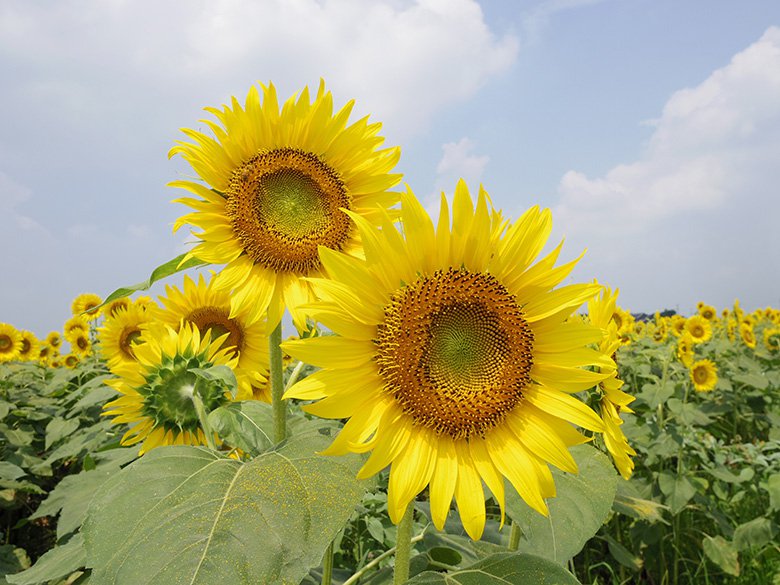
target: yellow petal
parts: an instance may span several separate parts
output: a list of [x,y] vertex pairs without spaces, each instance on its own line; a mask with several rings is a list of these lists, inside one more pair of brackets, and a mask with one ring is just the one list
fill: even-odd
[[430,497],[430,507],[432,520],[437,529],[442,530],[449,511],[457,480],[459,463],[455,448],[454,442],[449,436],[443,435],[438,438],[435,469],[431,477],[429,493]]

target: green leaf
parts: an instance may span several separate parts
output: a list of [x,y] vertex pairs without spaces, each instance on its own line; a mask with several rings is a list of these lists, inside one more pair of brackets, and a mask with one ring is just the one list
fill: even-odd
[[217,408],[208,415],[209,424],[228,445],[239,448],[251,455],[256,455],[270,448],[273,444],[273,413],[271,405],[260,401],[253,400],[249,401],[233,403]]
[[664,403],[674,395],[674,388],[672,384],[661,385],[654,383],[649,383],[644,385],[643,385],[641,390],[637,395],[638,398],[646,402],[651,409],[656,409],[658,405]]
[[182,263],[187,253],[183,253],[175,258],[155,268],[148,279],[137,284],[121,287],[109,294],[100,306],[102,306],[112,301],[132,294],[138,291],[147,290],[156,282],[178,272],[191,268],[208,264],[196,258],[192,258]]
[[70,435],[80,427],[79,419],[66,419],[59,417],[57,417],[50,420],[46,427],[45,444],[45,450],[49,450],[53,444]]
[[66,576],[83,567],[85,562],[85,555],[82,536],[76,533],[66,544],[54,548],[46,553],[29,569],[6,578],[11,585],[37,585]]
[[704,553],[718,566],[726,573],[735,576],[739,576],[740,572],[738,553],[732,544],[721,536],[711,537],[706,534],[702,542]]
[[530,508],[509,485],[507,490],[506,501],[507,514],[518,524],[523,533],[519,550],[564,564],[581,550],[584,545],[599,529],[611,509],[617,486],[617,474],[607,457],[592,446],[582,445],[571,448],[571,452],[579,466],[579,475],[573,475],[553,469],[557,497],[547,500],[551,515],[547,518]]
[[0,461],[0,479],[7,480],[13,480],[18,479],[26,475],[26,472],[20,467],[12,463],[5,461]]
[[618,481],[617,490],[612,506],[613,511],[641,520],[645,520],[651,523],[658,522],[667,523],[663,516],[662,511],[670,509],[666,506],[654,501],[643,498],[635,486],[632,479],[628,481]]
[[61,539],[68,534],[79,529],[86,517],[87,509],[92,497],[97,489],[113,475],[119,471],[119,465],[111,467],[106,466],[99,469],[65,477],[49,494],[30,518],[31,519],[60,514],[57,524],[57,538]]
[[607,535],[603,537],[607,542],[609,551],[613,558],[619,562],[623,566],[635,571],[641,570],[643,566],[643,562],[642,558],[638,557],[610,536]]
[[209,383],[215,383],[230,390],[231,394],[235,398],[237,390],[237,380],[234,372],[230,367],[223,365],[218,365],[207,368],[194,368],[188,369],[188,373],[191,373]]
[[711,468],[706,471],[715,478],[728,483],[736,484],[748,481],[753,478],[754,474],[753,470],[750,468],[746,468],[742,469],[739,475],[732,473],[726,469],[721,467]]
[[662,472],[658,478],[659,486],[661,490],[666,497],[666,503],[670,508],[673,515],[678,514],[686,505],[695,494],[696,490],[687,477],[667,472]]
[[247,462],[224,458],[205,448],[182,446],[156,448],[111,478],[93,498],[83,530],[87,552],[87,566],[95,568],[91,577],[98,583],[145,585],[180,582],[196,585],[227,583],[234,585],[263,583],[298,584],[311,567],[319,565],[326,547],[346,523],[364,493],[365,485],[354,478],[363,460],[359,456],[327,457],[314,454],[331,443],[335,425],[309,420],[297,426],[295,436]]
[[30,566],[30,560],[25,550],[12,544],[0,545],[0,578],[5,575],[14,574],[26,569]]
[[768,518],[763,517],[759,517],[737,526],[734,532],[733,539],[734,545],[739,552],[753,547],[762,547],[773,540],[776,531],[774,525]]
[[780,474],[773,474],[767,480],[765,489],[769,492],[769,498],[770,500],[769,505],[771,510],[775,511],[780,510]]
[[733,375],[731,378],[733,382],[737,382],[760,390],[764,390],[769,386],[769,381],[765,375],[754,373],[748,373],[744,374]]
[[426,571],[407,581],[407,585],[579,585],[578,580],[564,568],[549,560],[534,555],[513,553],[499,553],[486,558],[464,569],[445,573]]

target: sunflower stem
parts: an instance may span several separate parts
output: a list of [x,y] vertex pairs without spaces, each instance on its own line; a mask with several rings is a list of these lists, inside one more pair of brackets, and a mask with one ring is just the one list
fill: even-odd
[[518,551],[520,539],[522,532],[518,524],[514,520],[511,525],[511,529],[508,547],[509,551]]
[[204,404],[196,390],[191,395],[191,400],[197,413],[202,430],[205,436],[208,447],[216,452],[217,448],[214,438],[214,433],[210,426]]
[[403,517],[397,527],[397,539],[394,570],[393,577],[393,585],[403,585],[409,579],[412,533],[414,509],[414,499],[408,505]]
[[281,347],[280,347],[282,335],[282,324],[281,320],[269,336],[269,364],[274,425],[274,440],[276,444],[282,441],[286,438],[286,406],[282,398],[284,392],[283,375],[283,364]]
[[[396,553],[396,547],[392,547],[375,558],[357,571],[341,585],[356,585],[364,575],[379,565],[383,561]],[[425,535],[419,534],[411,539],[409,543],[413,544],[423,540]]]
[[323,572],[321,582],[322,585],[331,585],[332,580],[333,560],[333,542],[331,541],[326,550],[324,555],[323,562]]

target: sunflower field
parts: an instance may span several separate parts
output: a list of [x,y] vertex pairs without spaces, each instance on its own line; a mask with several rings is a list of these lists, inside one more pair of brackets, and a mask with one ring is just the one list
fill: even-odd
[[[170,183],[185,194],[174,201],[189,208],[173,228],[191,227],[196,243],[188,252],[155,269],[147,280],[102,297],[88,292],[72,300],[72,318],[40,340],[20,323],[0,323],[0,498],[2,546],[0,582],[16,585],[195,584],[474,585],[745,583],[780,585],[780,310],[699,305],[696,314],[635,315],[620,306],[618,290],[597,281],[571,282],[579,258],[559,261],[563,244],[550,244],[551,211],[534,206],[518,218],[504,216],[481,186],[475,193],[461,180],[433,219],[409,188],[397,192],[399,147],[384,147],[380,123],[350,119],[352,101],[337,111],[322,82],[280,104],[273,85],[252,87],[245,101],[207,110],[209,134],[187,128],[170,153],[189,162],[198,179]],[[154,299],[143,292],[163,280],[166,291]]]

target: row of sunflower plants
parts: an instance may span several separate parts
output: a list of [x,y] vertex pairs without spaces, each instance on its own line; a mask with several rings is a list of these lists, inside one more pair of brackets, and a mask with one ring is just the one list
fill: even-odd
[[[637,452],[637,469],[629,481],[620,484],[614,507],[615,514],[576,560],[587,576],[604,582],[695,583],[780,583],[780,548],[777,543],[780,486],[780,311],[770,308],[745,314],[737,304],[717,316],[713,307],[700,303],[699,312],[687,319],[678,315],[634,323],[628,313],[616,314],[624,343],[616,356],[624,379],[637,398],[622,428]],[[606,556],[619,562],[620,566],[598,564]]]
[[[579,583],[574,558],[610,516],[618,487],[631,477],[642,446],[629,444],[624,417],[633,402],[614,359],[621,342],[616,292],[594,281],[563,284],[580,258],[558,264],[562,243],[543,253],[552,229],[551,211],[533,207],[516,219],[504,216],[481,186],[474,196],[462,180],[432,219],[410,189],[397,193],[399,147],[384,148],[379,124],[365,118],[349,123],[353,101],[336,111],[322,82],[313,96],[307,88],[280,105],[274,85],[252,87],[246,101],[209,109],[208,133],[188,129],[170,152],[189,163],[198,178],[171,183],[187,195],[175,200],[191,209],[173,227],[191,226],[196,242],[188,253],[157,268],[146,281],[84,304],[78,318],[103,316],[92,344],[100,353],[102,415],[89,426],[105,443],[91,443],[75,455],[74,473],[55,485],[33,514],[57,523],[56,544],[27,570],[4,576],[8,583],[289,584]],[[167,288],[157,302],[126,297],[186,268],[206,265],[222,268]],[[18,361],[22,339],[7,326],[0,333],[0,356]],[[83,391],[66,386],[36,390],[44,397]],[[283,342],[282,320],[287,313],[296,334]]]

